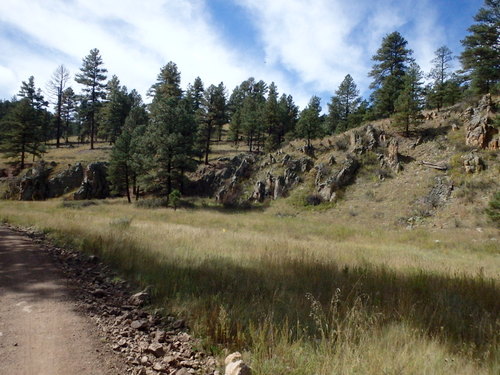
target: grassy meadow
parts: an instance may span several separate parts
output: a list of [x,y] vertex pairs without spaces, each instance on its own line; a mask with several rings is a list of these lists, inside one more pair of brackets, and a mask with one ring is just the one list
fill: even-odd
[[0,221],[25,226],[33,226],[45,232],[58,243],[99,255],[122,273],[140,284],[153,286],[157,306],[185,318],[195,334],[204,339],[205,348],[223,356],[221,348],[242,351],[257,374],[498,374],[500,370],[500,286],[500,252],[495,231],[458,228],[442,230],[382,228],[375,221],[369,226],[319,212],[292,209],[284,203],[274,202],[268,207],[244,211],[229,211],[198,202],[193,208],[147,210],[130,205],[121,200],[108,200],[84,207],[63,204],[61,200],[43,202],[0,201]]

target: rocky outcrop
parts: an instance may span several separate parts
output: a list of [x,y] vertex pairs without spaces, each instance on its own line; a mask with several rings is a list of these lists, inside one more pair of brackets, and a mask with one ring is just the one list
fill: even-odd
[[485,169],[485,165],[483,160],[476,154],[476,153],[472,152],[470,153],[462,156],[464,171],[469,174],[477,173]]
[[63,195],[77,188],[81,185],[84,178],[84,171],[83,167],[80,162],[73,166],[69,166],[69,168],[62,172],[58,174],[54,177],[49,179],[48,183],[49,197],[58,197]]
[[43,161],[41,161],[35,165],[21,178],[20,185],[19,200],[29,201],[30,200],[45,200],[49,195],[49,188],[47,180],[52,168]]
[[487,94],[481,99],[476,107],[471,107],[467,109],[461,114],[466,124],[466,144],[470,146],[486,149],[498,150],[500,146],[499,130],[492,125],[493,119],[496,112],[495,104],[492,100],[491,95]]
[[352,131],[350,140],[351,146],[351,152],[355,154],[362,154],[368,151],[373,151],[379,144],[380,133],[370,124],[353,131]]
[[319,196],[325,201],[331,201],[335,200],[337,191],[351,183],[355,177],[360,165],[358,160],[349,155],[342,164],[340,169],[336,171],[325,180],[321,181],[323,175],[317,176],[321,173],[325,174],[323,169],[323,171],[318,170],[316,178],[316,189]]
[[103,199],[108,197],[110,192],[107,177],[107,168],[108,164],[104,162],[95,162],[90,164],[89,164],[85,170],[85,175],[80,187],[74,195],[74,200],[95,199]]
[[401,163],[399,159],[399,144],[397,138],[392,138],[388,141],[387,148],[387,153],[381,158],[380,163],[381,168],[388,167],[392,170],[397,173],[403,169]]
[[226,198],[236,192],[238,183],[249,177],[256,159],[253,154],[239,154],[232,158],[220,158],[209,165],[202,165],[191,177],[192,182],[188,190],[190,194],[208,197],[214,197],[219,201],[223,201],[225,196]]

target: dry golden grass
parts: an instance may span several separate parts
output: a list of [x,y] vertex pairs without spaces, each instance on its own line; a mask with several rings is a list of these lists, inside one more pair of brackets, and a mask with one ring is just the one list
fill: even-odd
[[[500,368],[498,338],[500,304],[498,282],[500,275],[499,248],[490,246],[494,232],[451,229],[431,232],[427,230],[392,230],[372,224],[370,228],[321,212],[299,211],[283,204],[256,211],[222,211],[215,207],[171,210],[167,209],[143,210],[115,200],[79,209],[61,207],[61,201],[39,202],[0,202],[0,219],[22,225],[31,225],[48,232],[58,241],[99,255],[139,283],[153,285],[160,305],[187,318],[196,333],[206,338],[207,347],[217,350],[215,344],[246,351],[257,374],[352,374],[365,373],[444,374],[495,373]],[[120,219],[126,226],[113,225]]]

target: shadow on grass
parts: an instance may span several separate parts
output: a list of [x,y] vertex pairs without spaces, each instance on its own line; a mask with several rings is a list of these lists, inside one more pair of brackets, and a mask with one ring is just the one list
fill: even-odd
[[[454,349],[475,348],[476,353],[484,355],[499,343],[500,290],[496,281],[479,275],[475,277],[460,275],[448,276],[422,272],[403,274],[380,266],[342,267],[335,263],[324,263],[312,259],[290,260],[273,253],[257,259],[248,267],[243,267],[235,262],[221,257],[204,260],[169,258],[146,251],[129,236],[110,235],[105,237],[84,237],[78,245],[87,252],[92,251],[110,263],[127,277],[145,285],[152,285],[155,291],[157,302],[187,313],[191,321],[205,328],[205,332],[216,342],[226,344],[250,345],[251,329],[269,320],[279,329],[286,321],[293,327],[296,321],[302,326],[296,329],[295,336],[319,337],[321,331],[311,313],[311,304],[305,295],[312,295],[327,311],[333,297],[338,298],[338,310],[335,317],[325,319],[343,319],[362,301],[360,308],[368,315],[378,315],[377,324],[389,324],[402,321],[407,322],[422,332],[445,341]],[[225,325],[225,335],[221,337],[221,324]],[[220,321],[221,309],[225,315],[225,322]],[[76,238],[81,234],[73,234],[65,238]]]

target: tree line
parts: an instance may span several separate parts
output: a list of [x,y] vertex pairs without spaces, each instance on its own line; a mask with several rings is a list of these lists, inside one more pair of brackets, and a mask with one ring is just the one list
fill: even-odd
[[[407,134],[421,119],[420,111],[424,108],[438,109],[454,104],[464,96],[499,91],[500,61],[499,41],[500,25],[499,0],[486,0],[462,44],[464,49],[460,56],[461,70],[452,71],[453,52],[445,45],[436,50],[431,71],[424,75],[416,62],[405,38],[397,31],[384,36],[380,47],[372,58],[373,64],[370,72],[372,93],[368,99],[363,99],[351,75],[347,74],[327,104],[327,114],[322,114],[321,99],[314,95],[301,111],[290,94],[279,94],[277,84],[249,78],[233,89],[230,96],[223,82],[206,87],[199,76],[184,91],[181,87],[181,74],[176,64],[171,62],[161,68],[156,81],[147,93],[152,102],[146,106],[136,90],[129,91],[114,74],[109,80],[99,50],[93,49],[84,59],[75,80],[82,88],[78,95],[70,85],[70,72],[62,65],[55,70],[47,87],[48,101],[35,85],[33,76],[23,83],[16,99],[0,101],[0,151],[19,160],[22,169],[27,155],[41,157],[49,139],[55,139],[56,148],[76,134],[79,142],[88,142],[92,150],[98,139],[113,144],[110,171],[116,193],[132,191],[137,197],[142,189],[154,186],[166,193],[183,188],[185,173],[192,170],[201,162],[208,164],[212,145],[225,139],[254,152],[275,150],[289,139],[304,138],[308,147],[314,138],[343,132],[367,121],[388,117]],[[49,101],[53,106],[53,112],[48,111]]]

